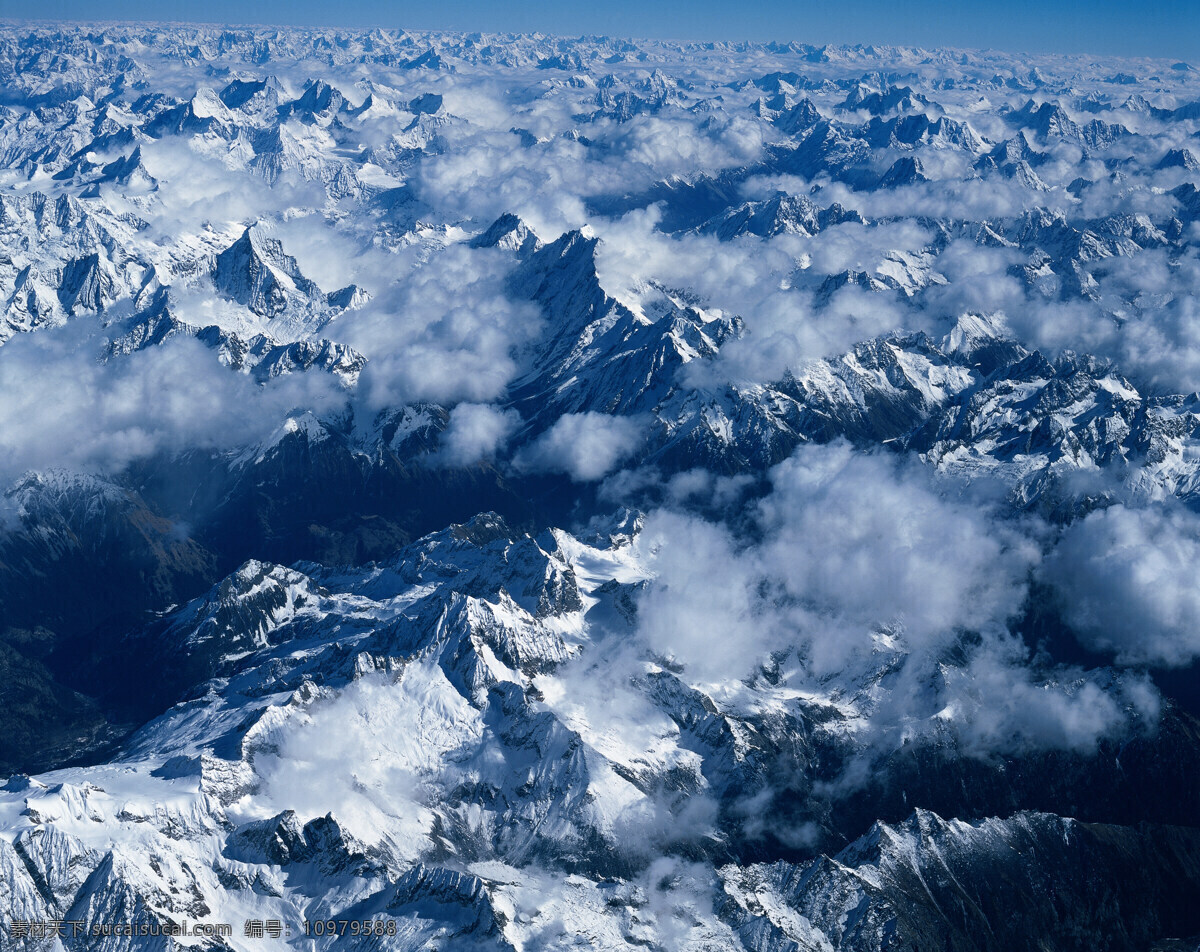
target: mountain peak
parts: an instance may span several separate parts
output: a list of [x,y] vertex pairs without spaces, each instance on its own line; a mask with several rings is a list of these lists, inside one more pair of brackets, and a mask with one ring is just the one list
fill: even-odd
[[543,247],[543,243],[528,225],[515,214],[505,212],[487,230],[470,241],[471,247],[484,248],[496,247],[515,252],[522,257],[526,257]]
[[325,298],[319,288],[302,274],[295,259],[284,253],[280,239],[265,235],[258,226],[252,225],[245,228],[240,237],[216,257],[212,274],[214,284],[221,293],[263,317],[274,317],[288,308],[290,302],[301,298],[309,303]]
[[1156,168],[1160,169],[1179,168],[1191,172],[1200,171],[1200,159],[1188,148],[1177,148],[1168,151],[1157,164]]
[[904,156],[896,161],[879,179],[879,187],[883,189],[889,189],[929,181],[924,172],[924,168],[920,159],[913,156]]
[[279,107],[282,117],[297,116],[306,122],[314,122],[320,119],[330,119],[345,107],[345,98],[340,90],[321,80],[310,80],[299,98]]

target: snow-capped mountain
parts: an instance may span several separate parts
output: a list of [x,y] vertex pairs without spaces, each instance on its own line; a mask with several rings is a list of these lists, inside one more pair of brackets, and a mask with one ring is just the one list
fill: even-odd
[[1200,935],[1199,823],[1200,365],[1194,301],[1200,268],[1200,74],[1182,64],[873,47],[108,24],[0,29],[0,774],[0,949],[631,949],[1184,949]]

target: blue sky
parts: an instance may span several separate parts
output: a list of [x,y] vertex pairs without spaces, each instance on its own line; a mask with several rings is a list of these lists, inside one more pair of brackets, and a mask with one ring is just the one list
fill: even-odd
[[988,4],[967,0],[805,0],[748,2],[733,0],[451,0],[337,2],[329,0],[157,0],[4,0],[2,10],[7,17],[46,17],[70,19],[158,19],[231,23],[267,23],[355,27],[379,26],[424,29],[542,32],[561,34],[597,33],[687,39],[773,39],[825,43],[891,43],[1056,52],[1165,57],[1200,61],[1200,0],[1087,0],[994,0]]

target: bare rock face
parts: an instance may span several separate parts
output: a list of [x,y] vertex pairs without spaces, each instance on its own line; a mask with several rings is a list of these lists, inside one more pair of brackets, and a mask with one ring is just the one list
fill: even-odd
[[[919,810],[900,825],[879,824],[834,857],[825,856],[801,866],[731,867],[724,870],[725,914],[738,923],[739,934],[765,948],[887,949],[898,943],[913,947],[970,950],[1010,948],[1075,948],[1081,940],[1112,949],[1140,948],[1156,934],[1186,935],[1195,930],[1195,918],[1183,911],[1184,897],[1194,890],[1199,841],[1193,828],[1150,830],[1087,824],[1044,814],[1020,813],[1008,819],[966,823]],[[1145,915],[1130,917],[1123,904],[1135,897]]]
[[326,309],[332,307],[343,309],[363,301],[362,291],[352,286],[327,294],[302,274],[295,258],[285,253],[280,240],[263,234],[256,228],[248,227],[238,240],[216,256],[211,279],[217,291],[262,317],[275,318],[288,309]]

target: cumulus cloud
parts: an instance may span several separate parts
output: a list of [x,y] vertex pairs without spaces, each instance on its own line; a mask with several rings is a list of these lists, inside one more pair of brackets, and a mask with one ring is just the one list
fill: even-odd
[[[867,751],[887,751],[916,736],[953,733],[964,752],[985,756],[1043,746],[1083,750],[1141,717],[1148,722],[1157,716],[1157,693],[1136,676],[1115,682],[1086,671],[1057,668],[1037,659],[1010,627],[1022,611],[1049,532],[1040,520],[1006,517],[1002,500],[983,489],[938,479],[910,459],[857,453],[844,445],[806,446],[772,471],[773,490],[759,503],[749,535],[735,535],[727,526],[667,509],[651,513],[638,543],[656,574],[639,602],[639,636],[654,655],[682,668],[683,676],[701,685],[752,675],[764,663],[777,668],[793,690],[858,699],[865,725],[861,738]],[[852,788],[864,780],[850,772],[842,780]]]
[[220,364],[215,353],[193,339],[182,338],[105,363],[97,361],[98,342],[82,321],[60,329],[15,337],[0,350],[0,475],[9,480],[27,470],[59,466],[84,471],[117,472],[131,462],[162,452],[180,452],[187,449],[232,449],[264,439],[292,411],[308,409],[322,413],[345,404],[345,392],[326,374],[285,375],[262,386]]
[[716,360],[692,361],[685,370],[685,381],[694,386],[716,386],[728,381],[757,382],[776,380],[805,361],[841,353],[857,342],[928,318],[917,316],[893,295],[864,293],[856,287],[843,287],[827,300],[817,301],[814,293],[828,275],[848,270],[876,271],[888,251],[924,241],[925,231],[908,225],[869,230],[849,223],[828,228],[813,238],[785,234],[766,242],[753,237],[725,243],[707,234],[666,235],[655,228],[662,215],[657,207],[596,223],[595,228],[601,239],[597,254],[597,271],[607,292],[623,300],[637,299],[638,289],[650,280],[667,287],[687,288],[709,307],[744,319],[744,335],[724,343]]
[[240,157],[231,154],[231,145],[220,139],[163,137],[141,144],[143,163],[150,174],[159,181],[159,188],[148,205],[131,203],[119,188],[105,189],[105,198],[115,209],[128,210],[148,219],[155,233],[168,241],[180,234],[198,231],[207,222],[218,228],[234,223],[248,222],[263,216],[274,217],[282,207],[322,207],[326,195],[320,181],[313,181],[295,173],[285,174],[268,189],[261,178],[242,166]]
[[638,544],[651,557],[656,579],[639,601],[639,635],[656,654],[690,667],[692,674],[719,680],[721,673],[746,675],[776,643],[781,633],[773,629],[756,594],[755,552],[742,552],[726,529],[698,518],[662,510],[649,516]]
[[510,263],[500,252],[454,244],[357,311],[342,316],[337,327],[339,338],[364,353],[370,360],[360,379],[360,389],[366,402],[377,409],[423,399],[449,405],[460,401],[487,402],[501,396],[519,371],[518,351],[539,333],[543,322],[535,304],[510,300],[504,288]]
[[954,726],[961,743],[970,752],[1016,754],[1028,749],[1060,749],[1086,753],[1093,750],[1099,740],[1127,728],[1153,728],[1161,709],[1161,699],[1151,682],[1143,676],[1128,675],[1118,678],[1104,674],[1094,675],[1076,668],[1061,668],[1039,672],[1028,664],[1027,649],[1018,639],[992,639],[974,650],[966,667],[945,669],[947,684],[938,700],[946,703],[934,717]]
[[[1038,547],[1021,528],[1004,524],[976,498],[955,499],[936,486],[925,469],[887,456],[862,456],[843,443],[831,446],[806,446],[772,472],[773,491],[760,503],[757,521],[762,540],[741,551],[725,531],[690,517],[662,514],[648,524],[645,537],[660,546],[656,558],[662,588],[648,598],[646,635],[661,651],[686,662],[723,669],[735,662],[713,646],[730,643],[747,670],[770,651],[799,645],[817,677],[844,669],[856,652],[871,651],[873,634],[888,625],[913,649],[945,644],[960,630],[1000,631],[1022,605],[1028,572],[1038,560]],[[710,590],[702,579],[725,575],[730,582],[718,592]],[[696,625],[675,625],[680,614],[696,613]]]
[[804,447],[772,472],[774,492],[762,503],[762,520],[772,534],[768,550],[775,560],[790,567],[788,588],[802,603],[861,625],[897,621],[910,637],[928,638],[957,629],[987,630],[1002,627],[1018,610],[1024,595],[1026,574],[1038,559],[1038,549],[1020,524],[1009,524],[1000,518],[994,500],[969,494],[958,497],[955,484],[936,485],[927,470],[907,460],[856,453],[845,443],[826,447]]
[[690,504],[721,510],[736,504],[752,489],[756,479],[746,473],[733,476],[718,476],[705,469],[696,468],[675,474],[668,481],[666,487],[666,498],[671,505],[680,506]]
[[[554,234],[586,223],[585,200],[590,197],[640,191],[667,177],[736,167],[751,163],[761,152],[765,136],[761,124],[736,116],[696,116],[681,110],[655,115],[638,115],[623,123],[603,116],[579,129],[578,118],[595,111],[594,90],[573,97],[561,87],[539,96],[477,78],[466,87],[444,91],[448,111],[470,121],[439,130],[451,147],[420,162],[412,180],[422,199],[454,216],[489,222],[505,212],[520,214],[541,233]],[[538,140],[526,145],[511,132],[515,127],[529,130]],[[561,134],[572,129],[586,133],[586,143]]]
[[360,235],[354,233],[352,223],[338,228],[316,211],[267,224],[262,231],[280,239],[286,253],[296,258],[300,271],[326,291],[336,290],[353,283],[377,296],[398,276],[408,271],[410,264],[405,259],[364,244]]
[[1173,507],[1136,509],[1118,505],[1092,513],[1067,529],[1043,568],[1043,576],[1059,593],[1064,618],[1088,648],[1112,654],[1119,663],[1171,666],[1188,665],[1200,656],[1200,517],[1189,511]]
[[493,458],[520,424],[520,416],[514,409],[503,410],[493,405],[462,403],[451,409],[447,428],[442,435],[437,461],[444,465],[452,467],[470,466],[480,461]]
[[577,482],[592,482],[600,479],[612,471],[624,460],[636,452],[643,438],[640,427],[634,419],[590,412],[564,414],[545,432],[519,454],[515,461],[519,468],[533,472],[564,472]]

